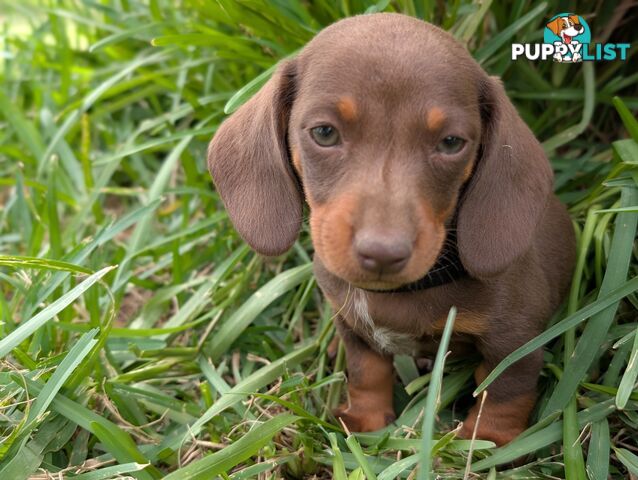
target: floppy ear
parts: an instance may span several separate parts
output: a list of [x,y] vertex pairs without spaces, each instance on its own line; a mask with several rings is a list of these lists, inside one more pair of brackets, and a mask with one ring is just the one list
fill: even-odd
[[458,246],[461,260],[469,273],[478,278],[489,277],[502,271],[530,248],[535,231],[552,192],[553,173],[543,149],[530,130],[520,117],[508,98],[499,79],[491,77],[484,82],[482,99],[483,113],[482,143],[473,175],[461,199],[457,226]]
[[561,26],[561,21],[560,17],[559,17],[546,24],[546,27],[550,29],[555,35],[559,36],[559,34]]
[[290,166],[287,139],[288,122],[295,91],[295,65],[293,61],[280,65],[270,80],[246,103],[222,123],[211,142],[208,151],[208,166],[217,189],[224,203],[231,220],[242,238],[256,251],[265,255],[279,255],[289,249],[297,238],[302,218],[302,201],[299,185]]

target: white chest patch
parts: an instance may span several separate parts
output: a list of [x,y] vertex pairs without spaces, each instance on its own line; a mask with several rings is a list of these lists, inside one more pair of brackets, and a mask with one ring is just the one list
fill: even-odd
[[368,301],[366,296],[366,292],[360,289],[354,289],[353,300],[354,311],[356,319],[354,328],[365,336],[373,345],[377,350],[389,353],[398,354],[416,355],[419,351],[418,344],[415,337],[411,334],[395,331],[386,327],[375,325],[368,308]]

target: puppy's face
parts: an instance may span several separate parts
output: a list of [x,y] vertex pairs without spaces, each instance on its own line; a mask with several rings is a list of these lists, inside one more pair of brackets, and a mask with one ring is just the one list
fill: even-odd
[[467,82],[474,72],[471,63],[463,64],[464,56],[458,57],[445,46],[450,41],[433,31],[424,39],[422,34],[414,37],[432,48],[425,49],[395,41],[385,33],[348,32],[347,48],[339,47],[340,37],[329,31],[316,37],[297,60],[297,89],[290,118],[288,138],[294,167],[300,178],[310,211],[310,227],[316,253],[331,272],[356,286],[378,290],[394,288],[421,278],[435,262],[446,240],[446,226],[454,212],[460,188],[471,174],[481,134],[478,82]]

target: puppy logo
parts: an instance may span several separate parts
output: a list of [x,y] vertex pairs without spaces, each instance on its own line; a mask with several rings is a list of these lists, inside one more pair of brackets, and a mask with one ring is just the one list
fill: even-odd
[[583,45],[589,44],[591,40],[591,36],[589,27],[583,18],[574,14],[567,14],[563,13],[552,18],[546,25],[544,33],[544,43],[549,44],[553,44],[555,48],[553,57],[554,61],[562,63],[573,63],[582,62],[583,58]]
[[511,59],[516,60],[522,57],[533,61],[540,60],[545,61],[551,59],[555,62],[566,63],[579,63],[585,61],[611,61],[616,60],[627,61],[630,43],[591,43],[591,34],[590,27],[581,16],[571,13],[562,13],[553,17],[545,24],[544,33],[544,43],[512,43]]

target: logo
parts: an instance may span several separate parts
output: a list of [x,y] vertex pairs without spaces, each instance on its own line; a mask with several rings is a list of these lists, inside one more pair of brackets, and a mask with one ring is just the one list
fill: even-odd
[[581,16],[571,13],[562,13],[551,18],[546,24],[544,30],[544,44],[512,44],[512,60],[516,60],[521,56],[531,60],[551,60],[561,63],[579,63],[585,61],[597,61],[626,60],[630,44],[626,43],[619,43],[595,44],[591,43],[591,31],[589,25]]

